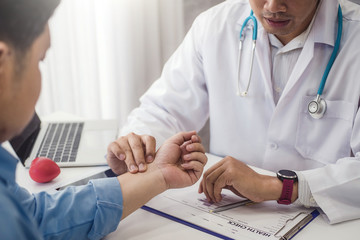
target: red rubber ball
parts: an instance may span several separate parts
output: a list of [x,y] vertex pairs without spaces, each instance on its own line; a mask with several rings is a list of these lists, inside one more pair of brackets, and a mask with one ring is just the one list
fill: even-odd
[[36,182],[41,183],[45,183],[49,182],[55,178],[60,174],[60,169],[58,165],[52,160],[48,158],[43,157],[39,157],[35,159],[34,159],[30,166],[29,173],[31,178]]

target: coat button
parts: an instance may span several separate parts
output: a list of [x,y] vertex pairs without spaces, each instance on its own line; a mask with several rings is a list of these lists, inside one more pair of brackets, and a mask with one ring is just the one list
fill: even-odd
[[269,145],[270,149],[275,150],[277,150],[278,149],[278,145],[275,143],[270,143]]

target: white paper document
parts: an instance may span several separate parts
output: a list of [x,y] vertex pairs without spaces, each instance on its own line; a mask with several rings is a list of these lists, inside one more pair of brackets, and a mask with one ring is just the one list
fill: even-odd
[[[221,203],[213,204],[208,202],[204,194],[199,194],[198,191],[199,182],[193,186],[187,188],[170,190],[154,198],[146,204],[146,207],[157,210],[168,215],[178,218],[186,222],[218,234],[228,237],[223,239],[248,239],[261,240],[265,239],[270,240],[275,239],[279,239],[287,233],[291,238],[291,229],[295,233],[303,226],[313,218],[311,212],[315,209],[309,209],[292,205],[280,205],[275,201],[269,201],[261,203],[257,203],[241,206],[223,211],[214,213],[212,211],[221,206],[237,202],[243,199],[233,193],[229,190],[224,189],[222,192],[223,199]],[[300,226],[295,229],[295,225]]]

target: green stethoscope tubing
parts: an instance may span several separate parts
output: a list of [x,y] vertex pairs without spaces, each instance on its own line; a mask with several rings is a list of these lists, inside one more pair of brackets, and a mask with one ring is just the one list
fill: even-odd
[[[251,11],[250,16],[246,18],[241,28],[240,33],[239,55],[238,60],[238,95],[246,96],[250,85],[251,78],[253,65],[254,53],[256,44],[258,28],[257,25],[257,18],[253,15],[253,11]],[[253,23],[253,32],[252,36],[253,44],[253,48],[251,58],[251,66],[249,78],[247,86],[246,91],[240,93],[239,81],[240,83],[240,64],[242,47],[242,43],[244,39],[244,29],[251,20]],[[317,98],[309,104],[309,113],[312,114],[310,110],[310,104],[315,101],[318,106],[322,100],[321,98],[326,82],[327,78],[339,51],[342,33],[343,25],[342,17],[343,18],[341,6],[339,4],[338,11],[338,27],[337,36],[334,48],[332,53],[321,80],[317,94]],[[322,115],[318,118],[321,118],[326,108],[326,102],[322,103],[324,108]]]

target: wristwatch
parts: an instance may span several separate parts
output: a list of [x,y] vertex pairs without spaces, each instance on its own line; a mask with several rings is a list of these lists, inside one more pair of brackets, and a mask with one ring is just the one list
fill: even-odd
[[277,202],[280,204],[284,204],[287,205],[291,204],[291,199],[293,191],[293,184],[297,182],[298,180],[297,176],[295,172],[290,170],[281,170],[277,172],[277,176],[279,180],[281,180],[283,183],[282,193],[280,198]]

